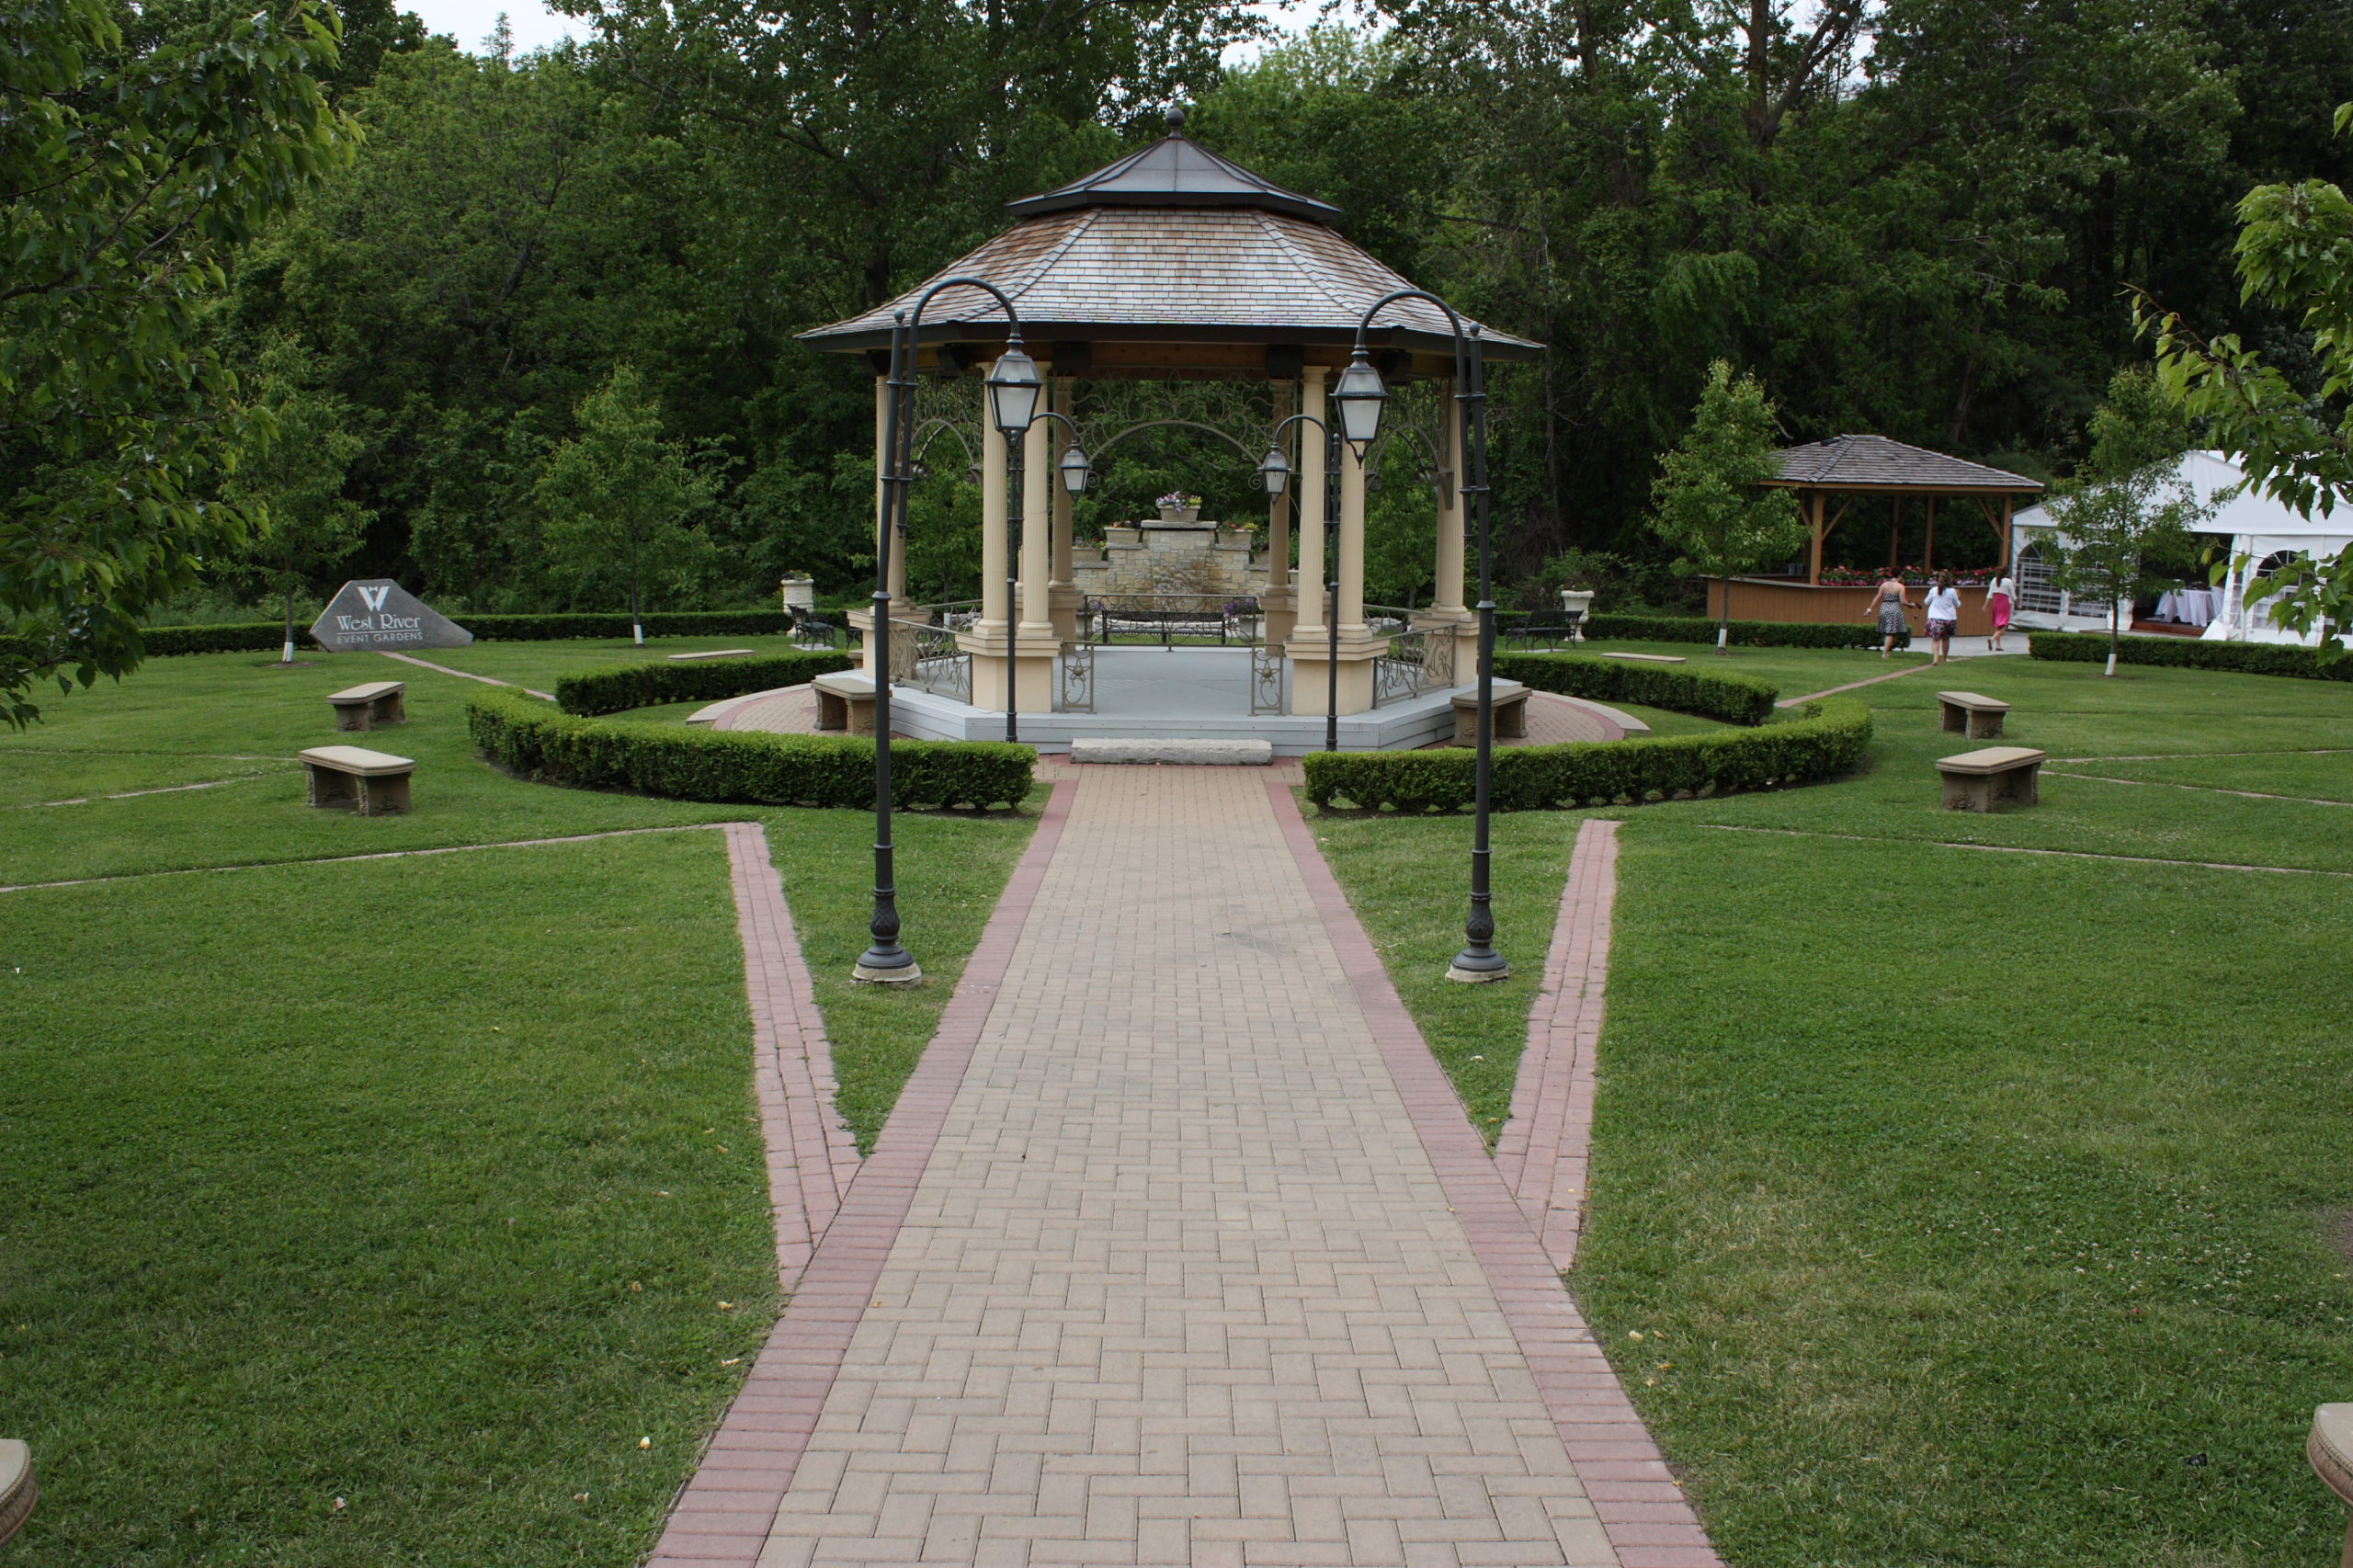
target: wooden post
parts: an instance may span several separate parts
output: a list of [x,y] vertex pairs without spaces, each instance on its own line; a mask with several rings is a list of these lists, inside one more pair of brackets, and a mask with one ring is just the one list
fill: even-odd
[[1811,493],[1811,541],[1809,556],[1809,584],[1818,585],[1821,580],[1822,560],[1825,532],[1824,515],[1827,496],[1821,491]]
[[1936,515],[1937,496],[1929,495],[1926,502],[1926,537],[1924,546],[1924,567],[1933,571],[1934,533]]
[[1888,551],[1888,569],[1892,574],[1900,567],[1901,495],[1891,495],[1891,518]]
[[2003,498],[2002,516],[2000,527],[2000,569],[2006,573],[2009,570],[2012,558],[2012,510],[2015,498],[2006,494]]

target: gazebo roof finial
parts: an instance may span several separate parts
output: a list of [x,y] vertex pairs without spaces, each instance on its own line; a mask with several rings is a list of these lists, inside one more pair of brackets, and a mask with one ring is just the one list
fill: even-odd
[[1165,119],[1171,135],[1181,135],[1187,118],[1187,111],[1181,103],[1172,102],[1165,110]]

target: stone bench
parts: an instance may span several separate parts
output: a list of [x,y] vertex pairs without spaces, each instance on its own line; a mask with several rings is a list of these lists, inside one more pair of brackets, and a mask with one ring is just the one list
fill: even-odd
[[39,1494],[28,1447],[20,1440],[0,1439],[0,1545],[17,1534],[30,1515]]
[[2047,759],[2047,753],[2030,747],[1993,747],[1938,759],[1936,765],[1942,778],[1944,806],[1949,809],[1990,812],[1995,800],[2006,800],[2029,807],[2037,802],[2039,769]]
[[[2326,1404],[2317,1407],[2307,1444],[2307,1459],[2314,1472],[2344,1506],[2353,1509],[2353,1403]],[[2353,1518],[2349,1517],[2342,1561],[2348,1568],[2353,1568]],[[0,1539],[5,1539],[5,1528],[0,1526]]]
[[2011,704],[1972,692],[1940,691],[1936,694],[1940,711],[1940,728],[1942,732],[1965,733],[1970,739],[1991,739],[2002,736],[2006,715]]
[[810,683],[816,693],[818,707],[817,729],[822,732],[845,732],[855,736],[874,734],[875,689],[872,677],[862,672],[835,672],[817,676]]
[[729,649],[674,653],[667,656],[669,662],[696,662],[719,659],[750,656],[756,651],[746,648]]
[[308,778],[308,803],[313,806],[354,805],[359,815],[375,815],[406,812],[410,807],[410,776],[417,764],[412,759],[355,746],[335,745],[302,750],[299,755]]
[[1601,653],[1600,657],[1627,661],[1669,665],[1678,665],[1688,662],[1684,656],[1661,655],[1629,652],[1606,651]]
[[[1529,688],[1518,683],[1497,682],[1492,691],[1494,733],[1496,738],[1524,738]],[[1477,699],[1475,691],[1455,694],[1451,700],[1454,718],[1454,744],[1464,748],[1476,745]]]
[[336,730],[343,732],[366,732],[379,724],[404,722],[404,681],[383,681],[363,684],[327,696],[335,713]]
[[1267,766],[1273,759],[1271,742],[1263,740],[1109,738],[1073,740],[1069,756],[1074,764],[1202,766]]

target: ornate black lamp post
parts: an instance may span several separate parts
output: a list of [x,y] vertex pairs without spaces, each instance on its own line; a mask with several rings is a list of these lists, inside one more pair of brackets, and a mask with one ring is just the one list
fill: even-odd
[[[921,979],[919,967],[897,940],[902,923],[896,908],[892,827],[891,600],[889,572],[892,541],[904,531],[908,490],[915,480],[904,449],[911,394],[915,385],[917,335],[925,309],[940,290],[958,286],[976,287],[995,298],[1007,314],[1006,347],[986,381],[991,417],[1014,451],[1036,416],[1043,382],[1036,365],[1023,350],[1020,324],[1011,301],[992,283],[963,275],[931,285],[909,312],[895,312],[891,344],[884,440],[883,506],[878,522],[876,582],[871,599],[875,682],[876,833],[871,944],[854,966],[853,979],[878,983],[911,983]],[[1008,636],[1008,689],[1013,666]]]
[[1467,468],[1459,488],[1475,509],[1479,560],[1478,642],[1473,846],[1469,908],[1464,928],[1466,945],[1449,964],[1449,979],[1468,982],[1495,981],[1507,976],[1507,962],[1493,947],[1489,823],[1492,782],[1494,619],[1483,355],[1478,328],[1466,328],[1449,305],[1427,290],[1397,290],[1371,304],[1360,320],[1351,361],[1340,376],[1333,392],[1342,434],[1361,460],[1377,435],[1389,393],[1367,353],[1366,334],[1378,312],[1393,301],[1411,298],[1427,301],[1445,312],[1453,331],[1459,446]]
[[[1324,573],[1327,599],[1327,695],[1324,750],[1337,751],[1338,644],[1337,512],[1338,486],[1332,479],[1326,479],[1324,528],[1325,560],[1319,563]],[[1324,433],[1326,443],[1324,473],[1336,477],[1339,461],[1339,432],[1313,415],[1302,413],[1289,416],[1277,425],[1268,451],[1256,469],[1269,496],[1283,494],[1291,469],[1280,448],[1283,432],[1295,423],[1312,424]]]

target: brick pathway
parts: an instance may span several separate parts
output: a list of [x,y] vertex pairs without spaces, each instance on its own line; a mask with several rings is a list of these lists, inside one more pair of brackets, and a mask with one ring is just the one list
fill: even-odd
[[1615,888],[1618,822],[1588,819],[1580,827],[1539,996],[1531,1008],[1527,1043],[1519,1063],[1510,1113],[1496,1146],[1496,1167],[1556,1269],[1573,1267],[1582,1223],[1596,1082],[1595,1062],[1601,1026]]
[[1716,1561],[1325,870],[1287,789],[1260,768],[1070,768],[935,1038],[663,1540],[656,1563],[1584,1563],[1662,1568]]

